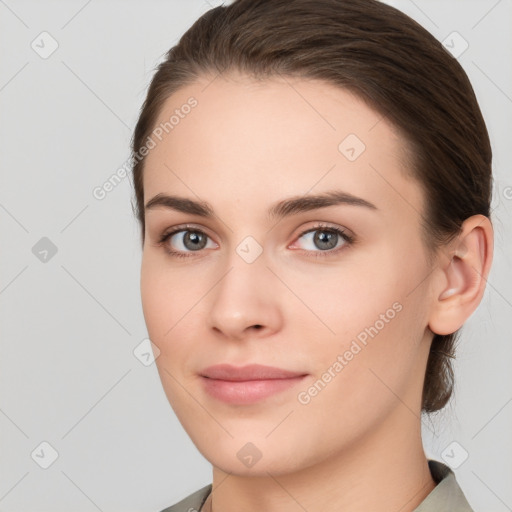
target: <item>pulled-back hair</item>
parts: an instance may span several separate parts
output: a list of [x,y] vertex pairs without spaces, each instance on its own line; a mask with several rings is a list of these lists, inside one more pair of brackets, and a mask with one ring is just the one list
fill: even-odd
[[[200,17],[168,52],[153,77],[132,138],[133,181],[135,193],[134,211],[140,223],[142,242],[145,236],[143,173],[145,159],[140,157],[141,149],[153,130],[164,103],[173,93],[207,75],[213,76],[234,71],[259,79],[281,76],[323,80],[354,93],[390,121],[402,136],[408,150],[408,171],[420,182],[426,198],[422,221],[424,239],[429,257],[458,234],[465,219],[478,213],[490,218],[492,180],[492,153],[487,129],[469,79],[461,66],[427,30],[399,10],[375,0],[236,0],[230,5],[213,8]],[[426,369],[422,400],[422,411],[434,412],[445,406],[453,392],[453,372],[451,361],[454,357],[458,331],[449,335],[434,335]]]

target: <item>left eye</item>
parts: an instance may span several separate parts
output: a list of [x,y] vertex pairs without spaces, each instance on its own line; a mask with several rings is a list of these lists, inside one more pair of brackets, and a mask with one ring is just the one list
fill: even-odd
[[351,237],[341,229],[332,227],[317,227],[303,233],[299,236],[298,240],[302,239],[306,241],[305,246],[301,248],[308,251],[319,252],[317,251],[324,252],[338,248],[352,241]]

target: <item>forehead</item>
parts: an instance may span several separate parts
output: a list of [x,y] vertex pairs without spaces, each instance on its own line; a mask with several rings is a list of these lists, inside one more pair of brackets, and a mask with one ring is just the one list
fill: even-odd
[[211,202],[229,200],[263,208],[262,201],[270,203],[284,196],[305,194],[310,190],[317,192],[336,187],[382,204],[396,202],[398,196],[416,195],[416,200],[421,201],[417,182],[407,178],[406,161],[406,145],[393,126],[353,93],[322,81],[285,77],[261,80],[234,74],[226,77],[207,76],[181,89],[167,99],[160,112],[154,128],[160,128],[159,137],[153,136],[155,146],[146,157],[144,176],[144,201],[160,192],[180,193],[189,197],[198,196]]

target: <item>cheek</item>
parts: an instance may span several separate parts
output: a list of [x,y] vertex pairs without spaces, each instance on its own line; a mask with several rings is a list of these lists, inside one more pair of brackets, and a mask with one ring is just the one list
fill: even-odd
[[[418,343],[411,329],[411,312],[406,305],[387,311],[388,300],[382,300],[383,308],[365,308],[365,312],[358,311],[358,318],[347,319],[351,326],[341,327],[334,343],[320,345],[312,354],[316,361],[315,372],[297,396],[297,424],[310,425],[313,420],[317,424],[327,425],[322,434],[329,443],[348,443],[372,430],[379,421],[402,403],[406,403],[411,410],[415,405],[410,399],[419,393],[418,380],[419,373]],[[375,317],[374,311],[384,314],[387,321]]]
[[346,390],[350,389],[353,398],[372,401],[379,396],[378,389],[389,394],[378,380],[377,376],[381,375],[383,380],[399,387],[411,376],[411,371],[418,364],[419,346],[424,336],[427,323],[425,291],[423,285],[417,286],[428,274],[421,254],[410,247],[406,265],[396,249],[378,251],[379,260],[361,258],[357,264],[349,266],[350,272],[340,271],[339,275],[316,281],[318,288],[307,288],[307,282],[303,281],[301,290],[307,295],[310,304],[314,304],[323,322],[332,332],[322,337],[314,336],[315,329],[311,322],[311,339],[316,340],[311,348],[315,355],[317,377],[329,370],[339,376],[335,379],[340,387]]
[[192,364],[197,356],[198,340],[205,337],[199,335],[204,331],[204,319],[200,314],[201,301],[211,286],[204,272],[197,272],[188,270],[182,266],[170,265],[165,256],[149,250],[143,253],[141,268],[140,288],[143,313],[149,337],[161,352],[155,361],[167,390],[175,387],[175,381],[163,372],[164,368],[173,375],[189,376]]
[[[184,307],[187,302],[183,297],[184,291],[181,285],[181,280],[173,278],[169,273],[169,267],[162,263],[161,258],[145,251],[142,258],[140,288],[143,314],[150,339],[160,349],[160,356],[157,360],[157,365],[168,359],[169,346],[180,324],[180,320],[186,313]],[[173,355],[176,355],[176,350],[180,347],[173,347]]]
[[159,348],[159,354],[155,362],[163,387],[169,401],[173,408],[178,407],[180,403],[186,402],[186,397],[181,395],[181,388],[177,382],[181,382],[182,376],[178,373],[187,355],[187,342],[180,343],[179,329],[186,320],[186,310],[191,307],[184,303],[180,280],[169,274],[169,266],[162,262],[162,257],[153,254],[149,251],[145,251],[142,256],[141,275],[140,283],[142,307],[147,330],[150,339]]
[[[280,270],[284,282],[289,283],[299,301],[292,300],[293,310],[286,306],[290,315],[294,315],[294,322],[298,321],[306,329],[310,329],[310,334],[317,333],[312,339],[318,339],[319,350],[326,341],[329,347],[343,349],[343,344],[359,335],[364,342],[365,330],[376,323],[379,331],[397,316],[397,310],[401,306],[396,302],[401,302],[404,285],[400,281],[399,270],[386,261],[387,270],[383,271],[382,258],[376,258],[371,254],[355,255],[339,262],[337,266],[307,266]],[[382,323],[381,315],[384,315],[385,324]],[[305,305],[312,313],[306,312]]]
[[166,318],[166,296],[165,292],[166,288],[165,283],[160,278],[160,271],[159,267],[153,259],[144,251],[142,260],[140,285],[141,289],[141,299],[143,312],[148,332],[152,341],[156,343],[158,338],[161,336],[163,328],[163,319]]
[[190,286],[190,279],[183,279],[183,271],[172,267],[165,261],[165,257],[159,254],[155,254],[150,250],[145,250],[142,258],[140,283],[142,307],[148,331],[158,338],[170,337],[173,329],[197,300],[195,286]]

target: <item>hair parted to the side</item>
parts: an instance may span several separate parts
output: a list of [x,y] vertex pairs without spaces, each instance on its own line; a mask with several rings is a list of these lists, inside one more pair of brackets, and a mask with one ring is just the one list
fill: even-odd
[[[458,234],[465,219],[477,213],[490,217],[492,181],[492,151],[486,126],[469,79],[461,66],[426,29],[400,11],[377,0],[235,0],[232,4],[211,9],[198,19],[169,51],[153,77],[132,138],[133,181],[135,193],[134,211],[140,223],[142,243],[145,236],[143,176],[144,158],[140,158],[140,150],[151,133],[164,103],[173,93],[201,77],[236,71],[251,77],[262,79],[280,76],[322,80],[353,92],[395,126],[407,144],[408,169],[423,187],[426,207],[423,216],[423,232],[428,255]],[[452,362],[458,331],[449,335],[434,335],[426,370],[421,409],[429,413],[439,410],[446,405],[453,392]]]

